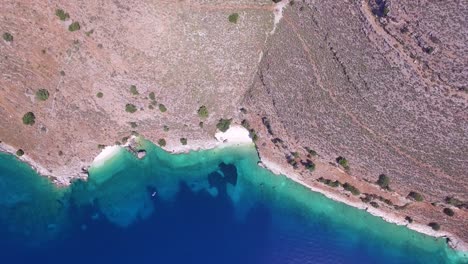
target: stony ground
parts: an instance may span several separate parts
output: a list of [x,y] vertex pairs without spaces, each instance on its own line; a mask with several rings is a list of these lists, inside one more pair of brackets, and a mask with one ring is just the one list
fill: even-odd
[[[422,223],[437,221],[445,229],[467,240],[467,209],[453,208],[456,216],[450,217],[442,213],[447,195],[468,202],[467,162],[468,158],[468,94],[467,5],[461,2],[353,0],[349,1],[291,1],[274,32],[274,15],[279,7],[269,0],[103,1],[20,1],[3,0],[0,21],[0,141],[25,151],[26,155],[48,169],[48,173],[60,181],[81,176],[81,168],[88,166],[103,146],[122,142],[133,133],[139,133],[155,142],[164,137],[169,146],[180,145],[180,138],[187,138],[188,144],[212,139],[219,118],[232,118],[235,123],[246,118],[259,137],[257,144],[261,156],[290,168],[291,152],[298,152],[297,163],[310,158],[316,165],[316,171],[311,173],[298,166],[304,180],[316,186],[319,177],[353,183],[364,193],[381,196],[404,208],[397,209],[401,215],[408,215]],[[373,184],[382,172],[390,177],[392,191],[383,191]],[[423,194],[425,202],[415,203],[405,197],[411,190]],[[36,117],[34,125],[23,125],[22,116],[31,111]],[[335,161],[340,155],[349,161],[349,169],[345,171]],[[50,96],[43,102],[35,95],[39,89],[46,89]],[[200,117],[196,112],[203,104],[208,108],[209,117]],[[60,8],[70,16],[63,21],[55,13]],[[79,22],[80,30],[69,31],[72,22]],[[304,146],[319,154],[308,158]],[[134,113],[126,112],[127,103],[135,106]],[[377,200],[384,210],[397,210]],[[338,194],[350,196],[339,188]]]

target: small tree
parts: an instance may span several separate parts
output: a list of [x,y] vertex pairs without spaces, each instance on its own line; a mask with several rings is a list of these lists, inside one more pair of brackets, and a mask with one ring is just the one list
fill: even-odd
[[389,184],[390,180],[389,177],[384,174],[380,174],[379,177],[378,181],[377,179],[377,183],[381,188],[385,189],[389,189]]
[[437,231],[440,230],[440,225],[438,223],[434,222],[431,222],[427,225],[430,226],[433,230]]
[[348,183],[344,183],[346,184],[343,184],[343,188],[348,191],[349,191],[354,195],[359,195],[360,193],[360,191],[354,186]]
[[12,34],[11,34],[7,32],[6,31],[3,35],[3,39],[8,42],[12,42],[13,41],[13,37]]
[[35,121],[35,117],[34,113],[30,112],[28,112],[23,116],[22,120],[25,125],[34,125]]
[[24,151],[22,149],[18,149],[16,153],[17,156],[23,156],[24,155]]
[[63,10],[61,9],[56,9],[56,12],[55,13],[57,17],[59,17],[60,20],[64,21],[70,18],[69,14]]
[[130,88],[130,92],[134,95],[138,95],[139,93],[136,86],[135,85],[131,85]]
[[455,214],[453,210],[449,208],[444,208],[443,211],[446,215],[451,216],[453,216]]
[[131,104],[126,104],[125,111],[131,113],[133,113],[137,111],[137,109],[135,105]]
[[160,111],[164,113],[165,111],[166,113],[167,109],[164,104],[159,104],[158,107]]
[[101,92],[99,92],[95,95],[99,98],[102,98],[103,97],[103,93]]
[[70,32],[72,32],[80,30],[81,27],[80,26],[79,22],[78,22],[74,21],[76,22],[71,23],[68,28]]
[[232,14],[228,16],[229,23],[230,22],[236,24],[239,18],[239,14],[237,13],[232,13]]
[[166,140],[164,139],[159,139],[158,141],[158,145],[162,147],[166,146]]
[[342,166],[345,169],[349,169],[349,165],[347,159],[343,157],[339,156],[336,160],[338,164]]
[[412,191],[408,194],[408,197],[416,201],[420,202],[424,200],[424,197],[419,193]]
[[220,119],[218,122],[219,123],[215,126],[222,132],[226,132],[229,129],[232,119]]
[[47,89],[38,89],[40,90],[36,91],[36,98],[41,101],[46,101],[49,97],[49,93]]
[[200,118],[207,118],[209,115],[207,108],[205,105],[202,105],[198,110],[197,112]]
[[150,92],[149,94],[149,98],[154,101],[155,99],[155,93],[154,92]]
[[180,141],[182,145],[187,145],[187,139],[185,138],[180,138]]

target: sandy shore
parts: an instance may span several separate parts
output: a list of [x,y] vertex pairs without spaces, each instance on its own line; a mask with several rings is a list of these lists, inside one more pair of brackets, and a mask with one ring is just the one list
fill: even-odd
[[387,212],[374,207],[370,206],[363,202],[357,202],[351,201],[342,196],[324,189],[318,188],[309,184],[302,180],[300,176],[296,174],[287,171],[279,165],[271,161],[265,159],[261,159],[261,166],[278,175],[283,175],[308,188],[312,191],[320,193],[328,198],[348,205],[361,210],[364,210],[373,215],[381,218],[387,222],[403,226],[420,233],[435,237],[445,237],[450,239],[449,246],[456,250],[463,251],[468,251],[468,244],[456,236],[448,232],[442,231],[436,231],[427,225],[414,222],[410,224],[405,220],[405,216]]
[[[262,158],[259,165],[277,175],[281,174],[308,188],[312,191],[320,193],[324,195],[328,198],[348,205],[361,210],[365,210],[369,213],[382,219],[390,223],[405,226],[420,233],[435,237],[446,237],[450,239],[449,245],[456,250],[463,251],[468,251],[468,244],[451,233],[443,231],[436,231],[426,225],[414,222],[410,224],[405,220],[403,215],[383,211],[383,210],[369,206],[365,203],[352,201],[343,196],[325,189],[315,187],[307,183],[301,179],[300,175],[288,171],[280,165],[267,159]],[[215,135],[215,139],[207,141],[195,141],[190,143],[190,145],[167,145],[164,149],[169,152],[174,153],[185,153],[191,151],[203,150],[226,147],[237,147],[237,146],[253,144],[252,140],[249,136],[248,130],[241,126],[233,125],[225,132],[218,131]],[[115,145],[105,147],[94,159],[90,166],[101,166],[108,160],[118,153],[123,147],[128,147],[130,143],[124,145]],[[51,172],[35,162],[26,155],[18,158],[32,167],[39,173],[44,176],[51,176]],[[16,149],[4,143],[0,143],[0,151],[16,155]],[[58,184],[65,185],[69,184],[69,180],[62,182],[58,181]],[[134,141],[137,138],[133,137],[128,142]]]

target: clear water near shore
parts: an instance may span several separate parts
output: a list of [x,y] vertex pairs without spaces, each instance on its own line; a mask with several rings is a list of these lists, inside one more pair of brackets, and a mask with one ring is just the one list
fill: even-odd
[[142,147],[147,150],[146,158],[139,160],[123,149],[101,167],[91,167],[88,182],[75,182],[70,188],[57,188],[12,156],[0,153],[0,263],[24,263],[34,261],[44,263],[113,263],[468,263],[467,254],[450,249],[443,239],[436,239],[384,221],[365,212],[328,199],[282,176],[276,176],[257,165],[258,157],[253,147],[225,148],[174,155],[169,154],[147,141],[142,141]]

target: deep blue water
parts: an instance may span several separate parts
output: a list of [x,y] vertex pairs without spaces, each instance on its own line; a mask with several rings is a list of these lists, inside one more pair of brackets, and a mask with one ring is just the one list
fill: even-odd
[[[188,158],[200,160],[187,167],[181,165],[184,161],[182,157],[171,165],[166,164],[170,158],[156,148],[153,154],[150,150],[144,164],[124,152],[116,164],[109,163],[109,167],[95,172],[94,176],[112,171],[113,177],[104,181],[77,182],[69,189],[57,189],[10,156],[0,154],[0,263],[365,263],[466,263],[466,258],[460,258],[441,241],[384,222],[363,212],[326,199],[320,195],[311,193],[285,178],[268,173],[257,167],[252,153],[242,153],[227,162],[223,155],[238,155],[233,153],[193,154]],[[169,182],[175,187],[168,189]],[[270,181],[268,177],[277,177]]]

